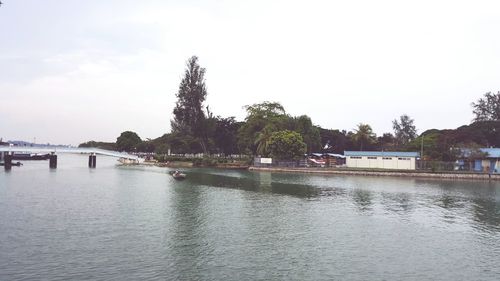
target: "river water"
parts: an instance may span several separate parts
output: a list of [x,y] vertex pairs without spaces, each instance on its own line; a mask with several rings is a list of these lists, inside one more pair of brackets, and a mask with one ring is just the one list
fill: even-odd
[[188,178],[180,183],[172,179],[165,168],[116,166],[115,159],[98,156],[96,169],[87,168],[87,156],[60,156],[57,170],[49,170],[47,161],[27,162],[9,172],[0,171],[0,280],[500,280],[500,182],[475,182],[372,177],[304,175],[206,169],[188,169]]

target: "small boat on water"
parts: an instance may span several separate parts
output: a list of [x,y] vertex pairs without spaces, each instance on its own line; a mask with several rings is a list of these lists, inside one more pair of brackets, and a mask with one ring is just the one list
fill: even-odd
[[177,171],[173,171],[169,172],[172,177],[177,180],[184,180],[186,178],[186,174],[184,173],[182,173],[176,170]]
[[14,153],[12,156],[12,160],[47,160],[50,158],[50,154],[40,154],[34,153],[36,154],[26,153]]
[[[23,165],[21,162],[12,162],[11,166],[17,166],[19,167]],[[2,162],[1,164],[0,162],[0,166],[5,166],[5,163]]]

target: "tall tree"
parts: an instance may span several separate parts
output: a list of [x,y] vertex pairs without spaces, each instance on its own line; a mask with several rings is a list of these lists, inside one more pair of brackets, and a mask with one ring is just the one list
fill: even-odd
[[500,91],[495,94],[489,92],[484,95],[484,98],[480,98],[475,104],[473,101],[472,105],[475,116],[473,122],[482,121],[500,121]]
[[207,119],[203,110],[203,104],[207,95],[207,91],[204,76],[206,70],[198,65],[198,57],[193,56],[187,61],[185,74],[180,84],[178,92],[176,95],[177,99],[176,105],[173,111],[174,115],[174,119],[171,121],[171,125],[173,133],[180,133],[183,135],[190,136],[198,141],[204,153],[208,153],[207,140],[205,129],[205,121]]
[[414,120],[409,117],[408,115],[404,114],[403,114],[398,121],[396,118],[392,123],[393,123],[394,134],[396,142],[398,145],[403,146],[407,145],[408,143],[417,137],[417,132],[416,128],[414,124]]
[[368,147],[373,144],[376,140],[376,136],[372,129],[370,125],[366,124],[360,123],[352,136],[354,141],[359,145],[361,151],[362,150]]

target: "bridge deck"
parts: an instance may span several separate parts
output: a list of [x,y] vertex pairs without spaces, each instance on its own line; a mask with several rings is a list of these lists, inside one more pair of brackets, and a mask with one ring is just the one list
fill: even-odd
[[36,153],[62,153],[85,154],[92,154],[92,153],[96,154],[109,156],[113,157],[129,159],[134,160],[138,160],[138,156],[133,155],[126,153],[124,153],[96,148],[78,148],[56,147],[38,147],[16,146],[0,146],[0,152],[13,152]]

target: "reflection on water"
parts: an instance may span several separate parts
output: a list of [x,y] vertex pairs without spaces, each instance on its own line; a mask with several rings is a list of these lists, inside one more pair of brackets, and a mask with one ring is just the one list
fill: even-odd
[[352,197],[354,202],[359,209],[360,211],[364,211],[364,212],[372,210],[372,206],[373,202],[372,203],[373,196],[369,190],[358,189],[354,189]]
[[0,174],[0,280],[246,280],[497,280],[500,273],[500,182],[474,182],[372,177],[335,176],[199,169],[188,169],[186,181],[176,181],[169,176],[166,169],[151,167],[116,167],[114,161],[98,158],[98,169],[88,170],[85,157],[61,157],[58,169],[50,171],[44,163],[27,163],[24,167]]
[[416,208],[427,208],[434,206],[444,210],[439,212],[445,222],[454,222],[454,218],[462,216],[472,217],[474,221],[481,223],[497,231],[500,227],[500,182],[430,180],[397,178],[345,177],[284,174],[265,172],[259,173],[237,172],[227,175],[220,171],[214,170],[193,170],[190,174],[190,183],[196,185],[235,189],[258,192],[281,194],[310,199],[348,196],[359,211],[369,213],[375,209],[374,205],[378,205],[386,211],[396,214],[408,214]]
[[383,205],[384,209],[390,212],[397,214],[407,214],[411,212],[414,207],[413,199],[410,194],[406,193],[399,193],[397,194],[384,192],[380,195],[382,196],[381,203]]

